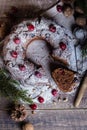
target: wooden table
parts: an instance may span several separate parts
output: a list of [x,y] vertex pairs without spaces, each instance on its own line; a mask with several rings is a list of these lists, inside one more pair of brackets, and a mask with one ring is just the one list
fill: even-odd
[[[73,103],[74,97],[70,97],[70,102],[68,101],[67,103],[62,101],[57,103],[57,104],[50,104],[43,106],[39,106],[40,109],[37,110],[35,114],[31,114],[31,109],[30,111],[28,106],[27,105],[27,110],[29,114],[28,118],[25,120],[31,122],[35,126],[35,130],[70,130],[87,130],[87,95],[86,92],[81,103],[78,109],[74,108]],[[54,4],[57,0],[22,0],[21,1],[15,0],[0,0],[0,13],[2,18],[4,16],[3,13],[9,10],[10,6],[14,6],[21,7],[24,5],[29,6],[27,5],[35,7],[36,11],[38,6],[39,7],[38,10],[41,9],[46,9]],[[21,130],[20,123],[16,123],[9,118],[7,107],[9,103],[9,101],[4,98],[0,98],[0,130]]]

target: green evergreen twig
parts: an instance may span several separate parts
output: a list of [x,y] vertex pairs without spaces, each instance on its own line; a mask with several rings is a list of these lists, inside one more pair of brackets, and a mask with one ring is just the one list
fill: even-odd
[[82,55],[83,57],[87,56],[87,44],[85,44],[82,48]]
[[83,42],[83,44],[81,46],[82,55],[83,57],[87,56],[87,40],[86,38]]
[[17,87],[20,85],[19,82],[11,78],[9,73],[4,69],[0,69],[0,95],[3,96],[4,96],[12,100],[13,101],[17,102],[19,100],[23,100],[21,101],[28,102],[30,104],[34,102],[27,96],[27,90],[23,90]]

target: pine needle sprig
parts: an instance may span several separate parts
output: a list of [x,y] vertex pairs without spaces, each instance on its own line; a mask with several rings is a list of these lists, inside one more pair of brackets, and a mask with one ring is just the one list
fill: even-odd
[[87,38],[84,42],[84,43],[81,47],[82,55],[83,57],[87,56]]
[[17,101],[21,100],[30,104],[34,103],[33,102],[32,99],[27,96],[27,90],[23,90],[17,86],[21,85],[20,84],[19,82],[11,78],[9,73],[4,69],[0,69],[0,95],[3,96],[4,96],[12,100],[13,101],[17,102]]
[[87,49],[82,49],[82,55],[84,58],[87,54]]

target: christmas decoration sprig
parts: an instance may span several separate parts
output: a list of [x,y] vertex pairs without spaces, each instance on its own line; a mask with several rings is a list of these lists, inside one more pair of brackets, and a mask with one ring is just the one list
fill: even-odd
[[19,87],[20,83],[17,81],[11,78],[11,77],[8,71],[4,69],[0,69],[0,95],[3,96],[4,96],[12,100],[13,101],[17,102],[17,101],[21,100],[30,104],[31,104],[34,102],[31,100],[32,99],[27,96],[27,90],[23,90],[20,88]]
[[81,46],[82,51],[82,55],[83,57],[87,56],[87,39],[86,39],[82,47]]
[[87,56],[87,42],[82,48],[82,55],[83,57]]

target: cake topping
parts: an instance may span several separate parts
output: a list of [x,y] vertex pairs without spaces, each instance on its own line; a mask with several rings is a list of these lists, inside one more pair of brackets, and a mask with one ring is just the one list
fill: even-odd
[[50,24],[49,29],[51,32],[55,33],[56,31],[56,27],[52,24]]
[[22,71],[23,71],[27,68],[23,65],[19,65],[19,69]]
[[35,104],[31,104],[30,107],[32,110],[36,110],[37,109],[37,105]]
[[37,78],[41,78],[42,76],[42,75],[39,71],[35,71],[35,75]]
[[62,6],[61,5],[57,5],[57,7],[56,7],[58,12],[61,13],[62,11]]
[[38,100],[41,104],[42,103],[44,102],[44,98],[40,96],[39,95]]
[[59,45],[60,47],[63,51],[66,49],[66,44],[62,42],[61,41]]
[[57,96],[58,92],[58,90],[54,89],[52,91],[52,95],[55,96]]
[[60,69],[59,72],[61,75],[64,75],[65,73],[63,69]]
[[33,31],[34,29],[34,25],[30,24],[27,25],[29,31]]
[[17,37],[16,36],[13,40],[15,44],[20,44],[20,39]]
[[13,58],[17,58],[18,55],[16,51],[12,51],[11,54],[11,55]]

